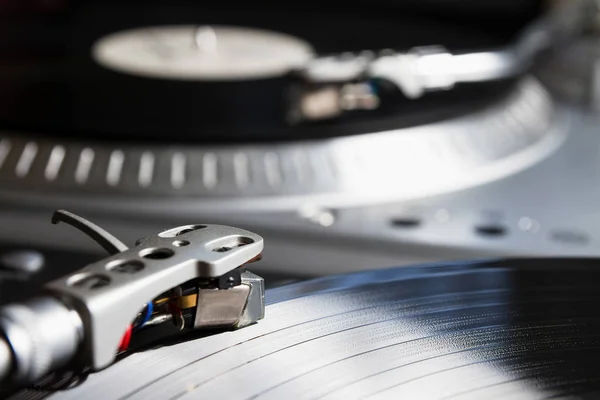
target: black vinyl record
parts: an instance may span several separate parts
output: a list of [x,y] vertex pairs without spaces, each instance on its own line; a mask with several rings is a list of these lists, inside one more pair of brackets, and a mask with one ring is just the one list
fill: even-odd
[[224,25],[257,28],[288,34],[310,43],[318,54],[390,48],[402,50],[421,45],[444,45],[450,49],[469,50],[501,45],[511,36],[505,31],[486,30],[402,10],[394,12],[378,7],[342,7],[330,5],[321,9],[302,8],[298,5],[282,6],[195,2],[68,2],[58,0],[23,9],[21,13],[0,13],[0,126],[7,128],[81,139],[105,140],[221,142],[276,141],[337,136],[397,128],[438,120],[470,112],[501,96],[507,88],[506,82],[493,85],[465,85],[458,90],[430,95],[420,100],[408,100],[397,94],[390,106],[349,119],[307,126],[290,126],[286,121],[286,101],[291,78],[286,76],[269,79],[234,81],[197,81],[149,78],[115,71],[99,65],[91,56],[92,45],[105,35],[133,28],[169,25]]
[[585,399],[600,398],[600,295],[596,286],[600,276],[600,261],[589,259],[533,259],[458,263],[365,272],[317,279],[267,291],[266,318],[251,327],[134,354],[102,372],[91,375],[79,386],[55,393],[28,391],[16,397],[39,395],[59,400],[86,399],[361,399]]

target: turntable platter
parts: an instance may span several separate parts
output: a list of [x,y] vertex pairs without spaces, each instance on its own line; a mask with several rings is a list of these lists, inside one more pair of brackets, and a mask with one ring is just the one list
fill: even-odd
[[596,286],[600,272],[598,261],[581,259],[541,259],[452,264],[367,272],[324,278],[267,291],[268,304],[266,319],[248,328],[138,353],[99,373],[90,375],[80,386],[51,395],[50,399],[182,399],[205,398],[258,399],[357,399],[370,398],[469,399],[496,398],[529,399],[555,398],[584,399],[596,398],[600,393],[600,372],[597,361],[600,351],[600,299]]

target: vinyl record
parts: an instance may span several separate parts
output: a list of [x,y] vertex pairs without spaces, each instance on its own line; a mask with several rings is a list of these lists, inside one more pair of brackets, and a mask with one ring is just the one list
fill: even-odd
[[390,399],[531,399],[554,398],[587,399],[600,397],[600,369],[597,361],[600,354],[600,296],[597,289],[600,261],[586,259],[539,259],[463,263],[385,270],[324,278],[267,291],[268,304],[265,319],[240,331],[228,332],[134,354],[102,372],[90,375],[80,386],[53,393],[28,391],[13,398],[18,399],[45,397],[58,400],[75,399],[361,399],[367,398]]
[[[141,67],[129,72],[98,61],[94,56],[95,47],[109,36],[137,29],[148,29],[146,40],[158,62],[166,64],[170,56],[172,68],[177,69],[186,61],[176,52],[191,46],[193,36],[157,39],[156,30],[181,27],[225,26],[237,29],[258,29],[307,44],[319,55],[349,51],[396,49],[403,50],[420,45],[443,45],[451,49],[469,50],[497,45],[505,39],[477,29],[404,12],[391,13],[376,9],[363,10],[330,8],[316,11],[306,9],[188,2],[145,2],[141,4],[128,2],[59,2],[50,10],[3,16],[0,8],[0,30],[3,40],[0,44],[0,127],[28,131],[48,135],[102,140],[219,142],[268,140],[273,141],[326,137],[370,132],[431,122],[470,112],[506,93],[506,84],[464,86],[461,90],[435,94],[417,101],[404,99],[400,94],[395,96],[391,106],[348,121],[296,127],[286,123],[286,105],[291,78],[283,73],[261,74],[248,67],[249,79],[223,79],[221,75],[202,79],[177,78],[177,71],[171,71],[166,78],[137,72],[145,69],[143,56],[132,56],[130,62]],[[250,35],[239,34],[238,52],[252,51],[253,45],[243,43]],[[226,65],[235,70],[237,57]]]

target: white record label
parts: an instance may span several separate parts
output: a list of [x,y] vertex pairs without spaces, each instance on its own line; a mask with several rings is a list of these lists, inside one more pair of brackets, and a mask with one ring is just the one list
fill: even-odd
[[92,55],[95,61],[104,67],[122,72],[141,76],[183,80],[238,80],[268,78],[280,76],[295,68],[301,67],[313,57],[314,52],[309,43],[289,35],[275,32],[249,28],[222,26],[159,26],[128,30],[107,35],[96,42],[92,48]]

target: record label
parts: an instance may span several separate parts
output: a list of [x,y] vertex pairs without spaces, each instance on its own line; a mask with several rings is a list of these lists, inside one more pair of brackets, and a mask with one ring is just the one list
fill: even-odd
[[93,58],[102,66],[122,72],[149,77],[183,80],[235,80],[269,78],[280,76],[295,68],[300,67],[312,58],[313,50],[310,44],[298,38],[278,32],[248,28],[224,26],[205,26],[166,26],[150,27],[123,31],[105,36],[95,43],[92,49]]

